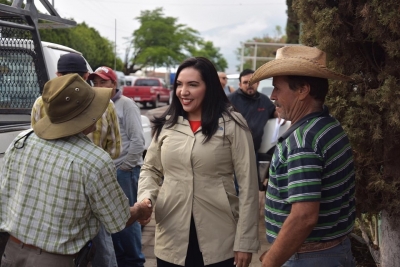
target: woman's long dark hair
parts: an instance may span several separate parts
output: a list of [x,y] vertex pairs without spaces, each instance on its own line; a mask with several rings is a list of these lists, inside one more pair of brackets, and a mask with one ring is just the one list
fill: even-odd
[[[177,79],[181,71],[186,68],[193,68],[199,71],[201,77],[205,84],[206,88],[205,95],[202,104],[202,113],[201,120],[202,132],[205,137],[204,142],[208,142],[218,129],[218,120],[224,114],[232,119],[244,129],[248,129],[247,127],[233,118],[229,110],[231,104],[222,88],[217,72],[213,64],[207,58],[201,57],[193,57],[185,60],[178,68],[173,86],[172,102],[169,108],[160,117],[156,117],[152,120],[153,126],[153,134],[157,139],[164,125],[168,128],[170,128],[176,124],[180,115],[186,117],[186,114],[179,99],[176,95],[177,83]],[[171,116],[167,120],[166,118],[167,114]]]

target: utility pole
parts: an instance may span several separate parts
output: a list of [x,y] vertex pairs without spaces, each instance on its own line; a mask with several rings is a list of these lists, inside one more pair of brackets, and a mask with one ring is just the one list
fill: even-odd
[[117,32],[116,34],[117,26],[117,21],[115,18],[115,41],[114,50],[115,54],[114,63],[114,70],[116,70],[116,63],[117,51],[116,53],[117,39],[116,41],[117,37]]
[[52,0],[52,5],[54,9],[54,0]]

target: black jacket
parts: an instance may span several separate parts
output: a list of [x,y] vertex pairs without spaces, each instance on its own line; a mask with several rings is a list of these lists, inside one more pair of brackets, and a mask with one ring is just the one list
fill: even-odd
[[255,152],[257,152],[260,147],[262,139],[263,133],[263,129],[265,125],[269,119],[274,117],[275,106],[269,98],[265,95],[258,92],[253,96],[246,95],[241,89],[239,89],[227,96],[232,104],[243,116],[245,118],[252,133],[253,140]]

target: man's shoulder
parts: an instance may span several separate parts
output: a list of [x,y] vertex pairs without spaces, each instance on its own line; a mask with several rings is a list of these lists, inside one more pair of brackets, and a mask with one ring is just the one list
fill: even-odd
[[235,100],[239,100],[241,99],[239,91],[241,89],[238,89],[236,90],[227,96],[230,101]]
[[82,165],[89,166],[96,166],[100,169],[109,164],[113,162],[109,154],[105,150],[100,147],[96,145],[85,136],[83,134],[79,134],[72,137],[67,142],[70,144],[66,147],[71,147],[65,152],[71,155],[71,157],[76,158],[76,162],[80,162]]

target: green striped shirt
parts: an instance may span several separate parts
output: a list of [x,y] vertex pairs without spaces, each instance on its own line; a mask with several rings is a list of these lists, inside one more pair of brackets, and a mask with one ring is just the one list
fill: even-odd
[[355,218],[355,175],[352,152],[348,138],[337,120],[330,116],[325,106],[323,112],[310,114],[293,125],[279,140],[272,159],[270,169],[270,178],[266,195],[265,216],[268,242],[273,242],[277,236],[285,220],[290,213],[292,203],[320,201],[320,207],[318,223],[307,238],[306,242],[331,240],[347,234],[352,230]]

